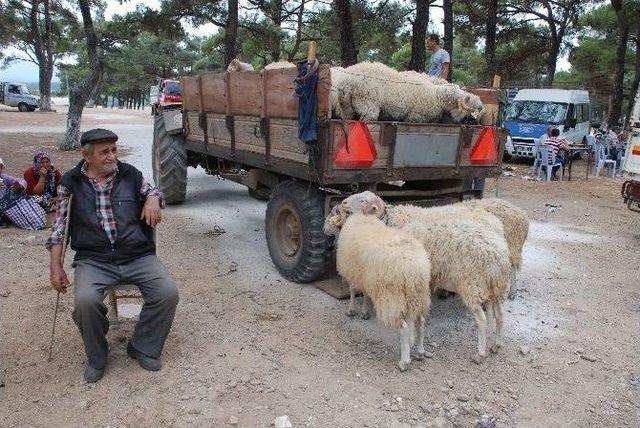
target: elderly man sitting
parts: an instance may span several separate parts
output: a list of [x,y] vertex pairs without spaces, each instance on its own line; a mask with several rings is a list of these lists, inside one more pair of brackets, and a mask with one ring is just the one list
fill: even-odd
[[143,369],[154,371],[161,369],[160,355],[172,323],[178,298],[176,285],[156,256],[153,228],[161,221],[162,193],[146,181],[139,170],[131,165],[118,161],[117,135],[105,129],[94,129],[83,133],[81,140],[83,160],[74,168],[63,175],[58,191],[57,214],[52,233],[46,245],[50,252],[50,281],[53,288],[62,293],[66,292],[69,282],[61,261],[63,238],[65,231],[65,217],[69,215],[71,248],[76,251],[74,262],[75,271],[74,292],[75,296],[73,318],[79,329],[84,343],[87,361],[84,377],[87,382],[95,382],[102,378],[107,363],[108,345],[105,336],[108,330],[107,309],[103,302],[105,288],[125,282],[139,286],[144,302],[139,321],[127,346],[128,355],[136,360]]

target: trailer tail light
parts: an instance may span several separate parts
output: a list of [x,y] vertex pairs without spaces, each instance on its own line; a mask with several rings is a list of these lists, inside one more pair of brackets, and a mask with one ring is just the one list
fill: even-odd
[[492,127],[485,127],[482,131],[475,145],[470,152],[470,162],[474,165],[491,165],[497,163],[498,159],[498,148],[499,142],[496,130]]
[[181,96],[179,95],[165,95],[165,101],[170,102],[181,102]]
[[338,149],[334,158],[334,164],[340,168],[355,169],[371,167],[377,157],[377,153],[373,139],[367,126],[363,122],[357,121],[352,124],[345,139],[338,144]]

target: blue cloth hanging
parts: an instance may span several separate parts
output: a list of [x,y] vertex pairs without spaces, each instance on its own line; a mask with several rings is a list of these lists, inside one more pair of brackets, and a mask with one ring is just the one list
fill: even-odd
[[317,93],[318,71],[318,60],[308,69],[308,62],[304,61],[299,64],[297,69],[298,73],[295,82],[295,95],[299,98],[298,115],[298,138],[305,143],[310,144],[315,143],[318,137],[317,110]]

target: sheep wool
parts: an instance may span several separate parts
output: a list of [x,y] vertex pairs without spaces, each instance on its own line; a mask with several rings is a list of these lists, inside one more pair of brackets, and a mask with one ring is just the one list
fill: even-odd
[[279,62],[275,62],[267,64],[264,68],[264,70],[281,69],[292,68],[296,68],[297,66],[293,63],[286,61],[277,61]]
[[381,63],[362,62],[341,70],[338,79],[332,79],[332,88],[335,92],[343,119],[351,120],[355,117],[365,121],[394,120],[421,123],[432,123],[440,121],[445,113],[449,113],[455,122],[459,123],[469,116],[479,119],[483,111],[483,104],[478,96],[463,91],[459,86],[434,79],[422,73],[410,72],[399,72]]
[[356,214],[349,217],[343,226],[338,239],[336,258],[337,270],[343,279],[370,298],[373,303],[379,323],[390,328],[400,329],[403,320],[413,320],[428,313],[430,306],[430,286],[431,268],[428,254],[420,243],[409,235],[390,228],[374,217]]

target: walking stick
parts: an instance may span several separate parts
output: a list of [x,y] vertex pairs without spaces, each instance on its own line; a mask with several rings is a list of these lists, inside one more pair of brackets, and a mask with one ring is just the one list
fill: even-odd
[[[65,221],[65,230],[63,240],[63,244],[61,258],[61,263],[64,269],[64,261],[68,242],[69,228],[69,223],[71,211],[71,204],[73,196],[72,193],[69,198],[67,209],[67,213]],[[49,350],[48,359],[49,363],[52,359],[52,353],[55,330],[59,305],[60,295],[60,291],[57,291],[57,294],[54,312],[52,327]]]

